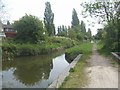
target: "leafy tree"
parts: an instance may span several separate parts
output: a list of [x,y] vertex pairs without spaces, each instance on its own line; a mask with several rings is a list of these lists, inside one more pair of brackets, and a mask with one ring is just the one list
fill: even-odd
[[79,25],[79,21],[76,10],[74,9],[73,8],[72,17],[72,23],[71,21],[72,27],[78,26],[76,25]]
[[84,22],[82,20],[80,25],[81,27],[81,32],[83,32],[83,34],[86,34],[86,27]]
[[91,30],[92,29],[88,28],[87,37],[88,35],[89,40],[93,39],[92,38]]
[[52,12],[50,2],[46,2],[45,5],[46,5],[44,15],[44,23],[47,30],[49,36],[51,36],[55,35],[55,27],[53,22],[54,20],[54,13]]
[[[120,44],[119,33],[120,29],[119,24],[120,26],[120,21],[118,22],[114,22],[113,24],[112,20],[110,23],[109,21],[107,25],[105,25],[104,29],[105,35],[103,32],[104,37],[103,35],[104,39],[103,37],[104,43],[105,43],[104,48],[108,49],[112,51],[120,51],[119,44]],[[114,21],[115,21],[115,20],[114,19]]]
[[68,32],[68,37],[72,39],[76,40],[77,35],[74,29],[71,28]]
[[105,48],[112,51],[118,51],[116,50],[120,51],[120,48],[118,46],[120,45],[118,45],[120,42],[119,37],[120,35],[118,35],[120,31],[120,26],[119,28],[120,20],[119,21],[120,14],[120,1],[116,2],[93,2],[82,4],[82,5],[84,8],[83,14],[85,15],[85,13],[90,13],[88,14],[92,16],[90,17],[96,17],[100,18],[101,21],[100,22],[101,24],[104,20],[106,23],[101,34],[101,32],[98,32],[97,36],[98,35],[102,35],[104,43],[105,43],[104,48]]
[[118,7],[117,2],[108,2],[105,1],[101,2],[90,2],[86,3],[88,2],[80,4],[84,7],[84,9],[82,13],[84,15],[90,15],[92,17],[96,17],[101,18],[99,19],[103,22],[104,21],[108,21],[108,22],[112,20],[114,18],[115,14],[116,11],[119,6]]
[[59,26],[58,29],[58,34],[56,35],[61,36],[65,36],[66,38],[67,34],[67,27],[63,25],[61,26]]
[[26,15],[24,16],[20,19],[21,20],[15,21],[13,25],[15,31],[16,30],[17,31],[17,35],[15,40],[19,42],[26,43],[36,43],[40,41],[45,39],[44,35],[45,37],[45,31],[43,27],[42,21],[40,21],[37,17],[30,15]]
[[82,41],[83,41],[84,37],[83,33],[81,32],[76,34],[78,35],[76,36],[77,40]]
[[58,27],[58,35],[61,31],[61,30],[59,26]]
[[99,40],[103,38],[103,29],[97,29],[97,34],[95,36],[96,39]]

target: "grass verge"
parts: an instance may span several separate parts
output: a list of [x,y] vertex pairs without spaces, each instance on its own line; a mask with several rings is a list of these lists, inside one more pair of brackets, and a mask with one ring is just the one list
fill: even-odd
[[107,57],[111,55],[109,54],[111,54],[109,50],[107,50],[104,48],[102,47],[104,47],[104,43],[101,41],[100,40],[97,44],[97,50],[99,53],[100,54]]
[[83,43],[79,45],[77,45],[71,48],[67,49],[66,48],[65,54],[66,60],[68,60],[72,61],[77,55],[81,53],[82,54],[90,54],[92,50],[91,51],[92,44],[88,42],[84,43]]
[[[79,46],[79,50],[81,50],[83,54],[82,56],[74,68],[73,67],[71,71],[70,69],[70,73],[68,77],[66,77],[66,78],[60,87],[60,89],[63,88],[79,88],[84,87],[85,84],[86,86],[88,78],[87,77],[85,73],[85,68],[87,64],[86,60],[88,59],[91,54],[92,48],[92,44],[90,43],[84,43],[80,45]],[[78,50],[77,48],[76,50]]]
[[104,44],[102,41],[99,41],[97,44],[97,50],[99,54],[110,59],[110,63],[115,67],[117,66],[117,68],[119,64],[120,65],[117,60],[113,55],[112,57],[111,51],[107,50],[108,49],[103,48]]

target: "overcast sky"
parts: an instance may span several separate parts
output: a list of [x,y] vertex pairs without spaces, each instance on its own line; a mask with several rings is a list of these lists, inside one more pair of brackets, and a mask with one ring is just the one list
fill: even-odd
[[60,25],[71,25],[72,17],[72,11],[74,7],[76,10],[80,21],[83,20],[86,24],[87,29],[90,28],[91,28],[92,33],[93,35],[96,34],[97,28],[98,28],[102,25],[97,25],[97,24],[92,27],[93,25],[92,26],[88,26],[89,22],[86,20],[94,21],[92,20],[96,21],[95,20],[89,17],[90,18],[82,18],[81,13],[82,9],[83,8],[79,5],[84,1],[86,0],[4,0],[5,5],[7,9],[6,12],[7,10],[8,16],[8,20],[9,18],[10,22],[12,22],[19,19],[20,18],[26,14],[24,13],[34,15],[38,17],[42,20],[43,20],[45,7],[45,2],[48,1],[50,2],[52,10],[54,14],[54,23],[56,27]]

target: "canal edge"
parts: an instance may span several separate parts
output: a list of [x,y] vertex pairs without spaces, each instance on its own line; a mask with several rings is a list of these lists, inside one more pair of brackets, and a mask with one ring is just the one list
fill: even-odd
[[58,79],[56,79],[51,83],[53,84],[50,84],[48,88],[59,88],[64,81],[65,78],[70,74],[69,70],[72,68],[74,68],[74,67],[80,59],[80,58],[82,55],[83,54],[79,54],[69,65],[64,69],[66,70],[62,70],[64,71],[56,78]]

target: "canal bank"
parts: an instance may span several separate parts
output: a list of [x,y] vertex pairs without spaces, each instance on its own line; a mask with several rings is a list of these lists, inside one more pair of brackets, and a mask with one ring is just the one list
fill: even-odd
[[[79,62],[73,63],[75,64],[77,63],[76,67],[77,66],[79,65],[80,68],[77,69],[75,66],[73,69],[73,66],[71,70],[69,67],[67,70],[66,69],[71,62],[66,59],[65,61],[65,54],[63,54],[67,51],[60,53],[60,50],[57,55],[57,53],[55,53],[46,55],[26,57],[22,57],[15,60],[3,61],[3,87],[6,88],[39,88],[48,88],[58,77],[64,70],[66,70],[66,72],[70,70],[70,74],[71,76],[71,71],[72,69],[74,70],[75,68],[75,72],[80,70],[83,69],[84,65],[83,61],[86,61],[82,59],[83,58],[85,53],[87,53],[91,51],[90,49],[91,45],[92,44],[86,43],[79,45],[75,50],[84,52],[83,53],[83,56],[82,56],[80,61],[78,60]],[[74,46],[72,50],[72,52],[74,52]],[[55,85],[57,86],[57,87],[61,85],[59,84]],[[65,78],[60,78],[63,79],[62,81],[64,81]],[[80,72],[80,77],[82,73],[83,72]],[[75,74],[75,77],[79,75]],[[85,47],[85,51],[83,50]],[[84,79],[79,79],[82,80]],[[62,67],[62,71],[61,69]],[[72,73],[74,73],[73,71]],[[86,51],[87,49],[87,52]],[[65,66],[67,67],[64,67]]]
[[57,78],[57,79],[52,82],[52,84],[47,88],[59,88],[63,82],[65,78],[69,75],[70,72],[69,72],[71,68],[75,68],[74,67],[78,61],[79,61],[81,56],[83,55],[81,54],[79,54],[66,68],[65,69]]

